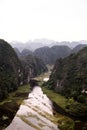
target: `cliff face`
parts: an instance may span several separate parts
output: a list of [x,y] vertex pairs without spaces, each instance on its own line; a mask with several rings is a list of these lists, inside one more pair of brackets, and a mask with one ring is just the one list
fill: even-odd
[[10,92],[16,89],[18,89],[16,88],[20,85],[22,78],[22,69],[21,64],[16,54],[11,46],[5,41],[0,39],[0,99],[1,99],[5,98],[8,94]]
[[24,100],[12,122],[5,130],[13,130],[11,129],[20,130],[38,130],[36,129],[41,130],[59,130],[57,126],[54,122],[54,118],[52,108],[52,103],[45,94],[44,95],[40,87],[39,86],[35,86],[29,95],[27,100]]
[[37,56],[30,55],[28,55],[24,57],[21,57],[21,62],[23,66],[24,70],[24,83],[29,83],[30,78],[40,75],[42,73],[47,71],[47,68],[42,59],[35,57]]
[[86,96],[87,88],[87,84],[86,86],[87,82],[87,47],[83,49],[76,54],[73,54],[71,55],[66,58],[57,60],[56,64],[55,64],[54,68],[50,77],[49,83],[48,83],[52,89],[54,89],[64,95],[68,97],[74,97],[75,99],[79,98],[80,95],[80,98],[84,98]]

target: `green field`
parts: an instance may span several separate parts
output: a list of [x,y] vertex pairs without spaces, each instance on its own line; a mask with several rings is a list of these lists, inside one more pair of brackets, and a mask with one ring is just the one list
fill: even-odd
[[45,94],[53,101],[57,103],[57,104],[63,108],[65,108],[67,100],[65,97],[57,93],[52,90],[46,89],[48,88],[43,87],[42,89]]
[[1,105],[7,102],[16,101],[14,102],[18,103],[19,106],[21,104],[23,100],[27,98],[30,91],[30,86],[29,85],[25,85],[23,86],[19,86],[17,90],[13,92],[9,93],[8,97],[2,101],[0,102],[0,106]]

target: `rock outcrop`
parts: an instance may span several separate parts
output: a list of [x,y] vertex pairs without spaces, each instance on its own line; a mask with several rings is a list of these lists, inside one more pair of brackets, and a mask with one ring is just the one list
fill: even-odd
[[12,122],[5,130],[13,130],[11,129],[20,130],[59,130],[57,124],[55,122],[55,117],[53,116],[52,103],[49,99],[45,94],[43,94],[42,90],[39,86],[35,86],[29,95],[27,100],[24,100],[18,111],[15,116]]

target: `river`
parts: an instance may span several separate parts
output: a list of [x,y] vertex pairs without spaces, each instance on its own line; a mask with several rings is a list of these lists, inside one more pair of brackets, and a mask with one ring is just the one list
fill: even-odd
[[31,92],[28,96],[28,99],[23,101],[23,102],[20,107],[11,123],[5,130],[15,130],[13,129],[18,130],[59,130],[57,125],[56,124],[55,122],[54,124],[54,119],[52,107],[52,103],[50,99],[44,94],[43,93],[42,88],[38,86],[34,86],[33,90]]

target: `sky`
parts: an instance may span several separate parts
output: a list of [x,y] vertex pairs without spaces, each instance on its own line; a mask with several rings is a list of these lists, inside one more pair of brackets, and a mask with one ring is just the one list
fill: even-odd
[[10,42],[15,40],[17,41],[26,42],[29,40],[40,39],[45,38],[54,40],[59,41],[72,41],[87,40],[87,0],[0,0],[0,38],[3,39],[4,39]]

